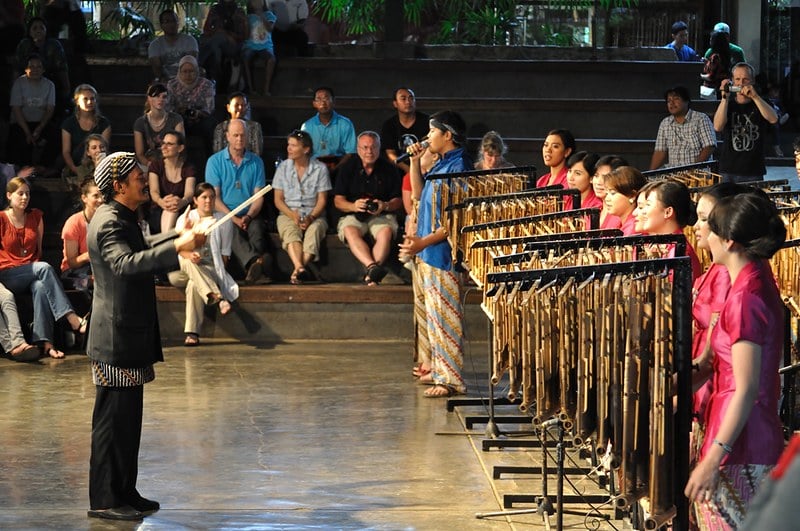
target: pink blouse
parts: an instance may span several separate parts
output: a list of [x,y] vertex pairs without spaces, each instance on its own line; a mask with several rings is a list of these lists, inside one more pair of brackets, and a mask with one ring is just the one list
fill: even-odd
[[566,164],[562,169],[557,175],[555,179],[552,183],[549,183],[551,175],[549,172],[539,178],[536,183],[537,188],[545,187],[551,185],[560,185],[564,188],[567,188],[567,174],[568,170]]
[[[730,278],[727,268],[718,264],[712,264],[707,271],[694,281],[692,313],[694,328],[694,333],[692,347],[692,359],[699,358],[705,346],[710,321],[713,313],[720,313],[723,307],[730,288]],[[709,379],[702,387],[695,392],[694,397],[693,413],[700,419],[704,418],[705,409],[712,390],[712,383]]]
[[600,229],[619,229],[622,225],[619,217],[611,214],[607,214],[601,223]]
[[780,381],[778,373],[782,355],[783,339],[783,305],[768,262],[764,260],[749,262],[742,270],[730,290],[717,325],[712,334],[712,343],[715,353],[713,391],[706,410],[706,433],[701,456],[705,455],[711,447],[722,422],[735,389],[731,351],[734,344],[739,341],[749,341],[761,346],[761,369],[756,400],[745,425],[735,441],[721,441],[732,446],[733,451],[723,458],[723,464],[775,464],[784,447],[782,424],[778,414],[778,402],[780,391]]

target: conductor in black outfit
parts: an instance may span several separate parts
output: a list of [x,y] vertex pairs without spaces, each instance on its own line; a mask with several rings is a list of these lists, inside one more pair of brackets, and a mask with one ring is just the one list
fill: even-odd
[[186,229],[179,236],[175,231],[159,236],[158,240],[146,241],[139,227],[136,214],[137,207],[149,200],[147,175],[138,164],[134,153],[117,152],[103,158],[95,170],[95,181],[106,200],[98,209],[88,228],[88,247],[94,279],[93,312],[87,350],[96,387],[96,397],[93,415],[89,484],[90,504],[89,516],[117,520],[137,520],[158,510],[159,503],[142,497],[136,488],[143,407],[143,385],[155,378],[153,363],[163,360],[156,308],[154,273],[178,268],[178,251],[190,251],[204,242],[205,237]]

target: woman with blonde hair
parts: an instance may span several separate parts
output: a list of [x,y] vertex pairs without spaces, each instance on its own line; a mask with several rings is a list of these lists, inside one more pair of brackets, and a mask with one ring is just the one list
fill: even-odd
[[497,131],[489,131],[482,137],[479,153],[479,159],[474,168],[478,170],[483,170],[514,167],[515,166],[504,158],[509,149]]
[[67,168],[74,174],[78,174],[78,165],[85,151],[85,141],[90,134],[99,134],[105,139],[106,143],[110,143],[112,131],[110,121],[100,113],[98,101],[98,93],[92,85],[82,84],[74,89],[73,100],[75,108],[74,113],[63,121],[61,126],[62,150],[62,155]]

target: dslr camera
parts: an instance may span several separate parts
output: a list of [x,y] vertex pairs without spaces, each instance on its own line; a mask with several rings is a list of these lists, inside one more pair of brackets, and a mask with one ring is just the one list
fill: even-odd
[[371,213],[377,212],[379,208],[379,204],[377,200],[372,199],[368,199],[366,203],[366,210]]

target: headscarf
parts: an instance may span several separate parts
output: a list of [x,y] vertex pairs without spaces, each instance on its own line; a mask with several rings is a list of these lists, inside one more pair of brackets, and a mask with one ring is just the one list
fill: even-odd
[[[184,55],[180,60],[178,64],[178,74],[176,74],[176,78],[178,82],[185,88],[189,90],[193,89],[197,86],[200,81],[200,72],[199,65],[197,60],[194,56],[190,55]],[[180,75],[180,70],[182,66],[187,63],[189,63],[193,65],[197,73],[194,83],[190,84],[184,83]]]

